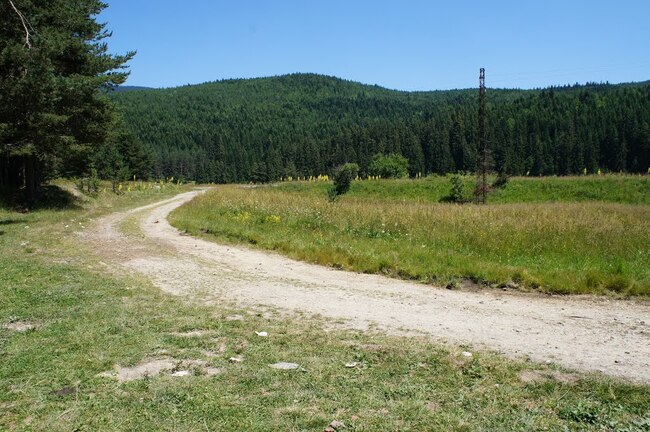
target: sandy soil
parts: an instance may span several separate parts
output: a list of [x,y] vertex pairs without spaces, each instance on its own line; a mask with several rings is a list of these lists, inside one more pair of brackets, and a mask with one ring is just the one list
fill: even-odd
[[[528,356],[535,361],[550,362],[585,371],[597,371],[643,383],[650,383],[650,303],[588,297],[545,296],[487,290],[475,292],[455,291],[377,276],[352,273],[299,262],[274,254],[241,247],[225,246],[184,235],[169,225],[165,218],[174,209],[193,198],[198,192],[189,192],[161,202],[123,213],[116,213],[99,220],[84,236],[102,255],[102,259],[148,276],[155,285],[166,292],[211,304],[226,302],[245,307],[268,306],[291,312],[318,314],[336,321],[343,320],[346,326],[363,329],[373,326],[393,334],[425,334],[436,340],[496,350],[510,357]],[[126,235],[119,231],[120,222],[136,216],[142,231],[140,235]]]

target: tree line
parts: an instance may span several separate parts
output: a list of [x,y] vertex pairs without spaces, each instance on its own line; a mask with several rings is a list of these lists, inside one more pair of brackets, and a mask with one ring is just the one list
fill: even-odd
[[[84,175],[90,170],[102,151],[112,148],[116,152],[128,132],[123,126],[111,100],[107,96],[107,91],[124,82],[128,74],[124,70],[125,63],[133,57],[134,52],[118,55],[109,54],[106,40],[111,35],[105,25],[97,22],[95,18],[107,5],[99,0],[55,0],[44,2],[17,0],[0,0],[0,140],[0,185],[2,189],[23,189],[31,199],[41,183],[52,177]],[[128,147],[131,154],[138,153],[131,148],[139,143],[132,140]],[[126,160],[120,151],[117,158],[124,165]],[[141,146],[143,156],[145,147]]]
[[[314,74],[294,74],[279,77],[224,81],[167,89],[149,89],[115,93],[113,97],[123,114],[128,129],[151,150],[153,157],[152,175],[156,177],[178,177],[204,182],[268,181],[324,174],[347,162],[358,163],[361,175],[367,175],[373,158],[376,154],[401,154],[409,160],[408,171],[411,176],[475,170],[478,129],[476,89],[427,92],[401,92]],[[646,172],[650,166],[650,85],[646,83],[624,85],[590,84],[531,90],[488,89],[489,137],[492,170],[512,175],[566,175],[587,172]]]
[[[98,176],[116,181],[129,178],[178,178],[203,182],[262,182],[327,174],[346,163],[358,164],[360,176],[371,175],[377,155],[395,155],[407,161],[408,176],[475,170],[477,131],[477,90],[418,92],[397,91],[315,74],[295,74],[266,78],[222,81],[167,89],[114,89],[128,77],[124,66],[135,54],[110,55],[106,41],[111,33],[95,18],[107,4],[97,0],[54,0],[47,2],[0,0],[0,167],[0,189],[23,189],[31,196],[41,183],[52,177]],[[650,165],[650,82],[624,85],[592,84],[523,91],[498,89],[488,90],[489,136],[492,169],[504,174],[561,175],[600,171],[648,172]]]

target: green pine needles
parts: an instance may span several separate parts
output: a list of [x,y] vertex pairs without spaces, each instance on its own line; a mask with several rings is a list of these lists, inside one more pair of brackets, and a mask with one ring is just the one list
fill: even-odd
[[348,192],[353,180],[358,176],[359,166],[353,163],[346,163],[335,170],[333,174],[333,185],[328,190],[328,195],[330,202],[337,201],[338,197]]

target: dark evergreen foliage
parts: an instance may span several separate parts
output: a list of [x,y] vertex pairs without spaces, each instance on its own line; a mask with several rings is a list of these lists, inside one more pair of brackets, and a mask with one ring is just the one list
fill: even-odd
[[145,147],[134,134],[121,128],[109,134],[106,145],[102,146],[95,155],[93,161],[93,166],[96,168],[97,174],[100,178],[112,180],[114,188],[118,182],[129,180],[146,180],[150,178],[153,164],[153,156],[151,150]]
[[98,0],[53,0],[49,1],[3,0],[0,4],[0,120],[0,185],[15,187],[25,186],[29,194],[46,178],[55,175],[73,175],[86,174],[90,168],[90,162],[97,147],[106,141],[109,127],[114,121],[113,107],[103,90],[124,81],[127,74],[119,71],[134,54],[130,52],[123,56],[109,54],[105,39],[111,35],[95,18],[106,5]]
[[[132,91],[114,94],[129,127],[155,154],[154,175],[158,177],[181,176],[203,182],[267,181],[323,174],[346,162],[358,162],[361,176],[368,175],[372,157],[377,153],[402,155],[407,158],[409,175],[474,171],[477,133],[477,89],[427,92],[400,92],[313,74],[294,74],[279,77],[241,80],[230,80],[170,89]],[[512,175],[563,175],[602,171],[646,172],[650,166],[650,83],[624,85],[592,84],[525,91],[488,89],[489,136],[492,171]]]
[[340,196],[346,194],[349,190],[354,179],[358,176],[359,168],[358,164],[354,163],[347,163],[337,168],[333,172],[333,184],[328,191],[329,200],[333,202]]

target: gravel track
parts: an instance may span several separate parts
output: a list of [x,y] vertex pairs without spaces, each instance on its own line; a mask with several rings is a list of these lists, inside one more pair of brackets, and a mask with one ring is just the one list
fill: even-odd
[[[475,292],[455,291],[373,275],[356,274],[291,260],[278,254],[210,242],[181,234],[165,220],[171,211],[195,197],[199,190],[126,212],[114,213],[99,220],[84,236],[106,261],[125,267],[150,278],[163,291],[207,303],[226,302],[245,307],[267,306],[287,311],[321,315],[335,321],[344,320],[345,326],[363,329],[374,326],[390,334],[423,334],[440,341],[466,344],[498,351],[510,357],[528,356],[533,360],[541,362],[549,361],[584,371],[596,371],[642,383],[650,383],[650,306],[648,302],[589,297],[545,296],[487,290]],[[119,226],[125,219],[136,217],[144,236],[119,232]]]

